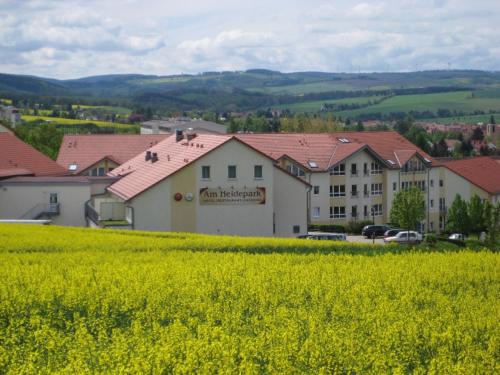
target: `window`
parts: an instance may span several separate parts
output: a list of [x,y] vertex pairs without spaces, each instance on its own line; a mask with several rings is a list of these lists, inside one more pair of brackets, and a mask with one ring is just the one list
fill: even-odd
[[445,223],[444,218],[445,217],[441,216],[439,218],[439,228],[440,230],[444,230]]
[[363,167],[364,175],[364,176],[368,176],[369,174],[368,164],[366,163],[364,163],[364,169]]
[[351,214],[352,218],[357,218],[358,214],[357,216],[357,206],[352,206],[351,210]]
[[356,197],[358,196],[357,185],[352,185],[351,188],[351,195],[352,197]]
[[342,197],[346,195],[345,192],[345,185],[334,185],[334,197]]
[[430,231],[433,232],[434,230],[434,222],[430,222]]
[[372,211],[374,216],[382,216],[382,204],[376,204],[372,206]]
[[301,169],[294,165],[288,165],[287,168],[288,172],[296,176],[303,177],[305,176],[305,174],[304,170]]
[[345,175],[345,164],[339,164],[333,168],[333,175]]
[[315,218],[319,218],[320,216],[320,207],[313,207],[313,212],[312,216]]
[[210,166],[202,166],[202,179],[210,179]]
[[351,176],[357,176],[357,165],[358,164],[355,163],[351,164]]
[[315,195],[319,194],[320,188],[319,186],[314,186],[313,188],[313,192]]
[[433,208],[434,206],[434,201],[432,198],[430,201],[430,208]]
[[50,193],[49,198],[49,203],[52,204],[57,204],[58,202],[58,194],[56,193]]
[[441,212],[445,212],[446,211],[445,198],[439,198],[439,209]]
[[99,167],[98,170],[98,176],[104,176],[105,174],[105,168],[103,167]]
[[381,195],[382,193],[382,183],[372,183],[371,186],[371,195]]
[[228,167],[228,178],[231,179],[236,179],[237,177],[236,171],[236,167],[235,165],[231,165],[229,166]]
[[337,219],[341,218],[345,218],[346,216],[345,206],[335,206],[332,211],[332,207],[330,207],[330,218],[337,218]]
[[330,196],[331,197],[333,197],[333,187],[331,184],[329,188]]
[[364,184],[364,197],[368,197],[369,196],[368,185],[369,184]]
[[381,174],[382,172],[381,166],[377,163],[376,162],[372,162],[371,165],[371,174]]
[[364,217],[367,218],[369,216],[368,211],[368,206],[366,205],[364,205],[364,211],[363,209],[364,215]]
[[397,183],[395,182],[393,182],[393,191],[396,191],[397,189]]
[[255,165],[254,168],[254,178],[257,179],[262,179],[263,177],[263,170],[262,165]]
[[76,171],[78,167],[78,165],[76,164],[70,164],[68,168],[69,171]]
[[293,228],[293,233],[296,234],[300,233],[300,225],[294,225]]
[[442,187],[444,186],[444,183],[442,179],[440,179],[439,182],[439,186]]
[[430,181],[430,187],[434,187],[434,181],[432,178]]

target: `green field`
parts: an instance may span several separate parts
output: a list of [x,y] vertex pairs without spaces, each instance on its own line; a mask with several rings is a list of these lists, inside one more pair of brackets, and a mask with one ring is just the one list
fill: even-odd
[[111,106],[105,106],[83,105],[79,105],[75,104],[71,107],[75,110],[78,108],[83,109],[81,110],[85,109],[94,110],[92,109],[103,111],[101,112],[106,112],[113,113],[118,115],[129,116],[132,112],[132,110],[128,108],[123,107]]
[[461,111],[468,113],[478,110],[488,111],[491,110],[500,111],[500,98],[478,97],[472,97],[470,91],[462,91],[460,92],[452,92],[431,94],[413,95],[401,95],[393,97],[376,105],[361,109],[350,111],[343,111],[336,113],[343,117],[353,118],[361,114],[373,113],[378,112],[384,114],[389,114],[394,112],[427,111],[437,112],[437,110],[442,109]]
[[[492,114],[487,114],[485,115],[475,115],[461,116],[451,117],[435,118],[420,120],[418,121],[423,121],[434,122],[444,124],[461,124],[459,123],[468,124],[472,124],[474,125],[480,123],[489,123]],[[493,115],[497,122],[497,124],[500,119],[500,113],[494,114]]]
[[381,96],[369,96],[367,97],[356,97],[339,99],[329,100],[322,100],[314,101],[299,103],[288,104],[276,106],[276,108],[283,109],[288,109],[293,112],[309,112],[311,113],[320,111],[324,103],[331,104],[366,104],[372,101],[380,100]]
[[253,373],[320,374],[343,373],[498,373],[500,369],[500,255],[485,251],[420,252],[403,249],[301,240],[260,239],[164,233],[127,232],[35,226],[0,226],[0,374],[31,373],[185,373]]
[[318,93],[334,91],[353,91],[357,89],[348,83],[343,83],[340,81],[327,81],[325,82],[316,82],[304,83],[293,85],[277,86],[273,86],[253,88],[249,88],[248,91],[258,92],[270,94],[279,94],[302,95],[308,93]]
[[22,115],[22,120],[27,121],[31,121],[42,120],[50,123],[68,125],[76,125],[90,124],[88,123],[94,124],[100,127],[108,128],[129,129],[138,126],[136,125],[126,124],[92,120],[87,120],[71,119],[56,117],[42,116],[26,115]]

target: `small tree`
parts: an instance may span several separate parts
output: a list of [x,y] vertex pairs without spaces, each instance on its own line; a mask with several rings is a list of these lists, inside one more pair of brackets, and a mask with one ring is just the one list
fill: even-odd
[[483,217],[487,232],[487,243],[490,248],[496,251],[499,250],[497,242],[500,229],[500,202],[494,205],[488,201],[486,201],[484,206]]
[[479,239],[480,232],[485,229],[484,226],[483,204],[481,200],[478,195],[474,194],[469,203],[468,208],[470,227],[470,233],[476,233]]
[[413,188],[408,190],[402,190],[397,193],[394,198],[390,214],[390,218],[391,222],[397,223],[402,227],[407,229],[408,231],[416,229],[418,222],[425,218],[425,206],[423,194],[421,190],[417,188]]
[[468,234],[469,230],[469,216],[466,202],[457,194],[448,212],[448,216],[447,227],[448,231],[453,232],[464,234]]

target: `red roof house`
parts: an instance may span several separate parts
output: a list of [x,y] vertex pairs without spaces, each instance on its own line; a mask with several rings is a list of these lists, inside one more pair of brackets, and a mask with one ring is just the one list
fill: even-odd
[[2,132],[0,135],[0,179],[21,176],[60,176],[66,174],[65,169],[51,159],[29,145],[25,143],[14,135],[8,132]]

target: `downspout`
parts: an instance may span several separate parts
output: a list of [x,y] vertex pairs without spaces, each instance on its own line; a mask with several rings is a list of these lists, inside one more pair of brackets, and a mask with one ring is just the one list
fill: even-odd
[[135,220],[134,207],[129,205],[127,205],[126,208],[130,208],[131,212],[131,228],[132,230],[135,229]]

